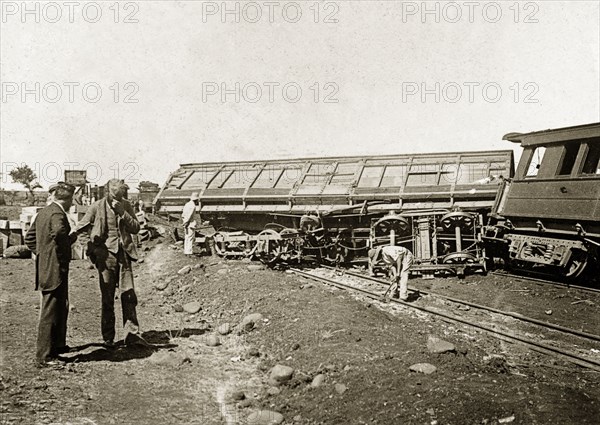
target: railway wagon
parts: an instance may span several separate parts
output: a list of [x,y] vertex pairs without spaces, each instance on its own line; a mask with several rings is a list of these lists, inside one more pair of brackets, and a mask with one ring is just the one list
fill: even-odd
[[[254,256],[268,263],[298,259],[306,255],[334,263],[367,261],[369,249],[385,244],[404,245],[415,254],[415,262],[412,272],[424,274],[443,272],[461,274],[469,269],[485,269],[485,253],[481,241],[484,219],[496,201],[499,183],[514,174],[512,150],[495,151],[340,157],[308,158],[277,160],[182,164],[166,181],[154,201],[155,211],[160,214],[180,214],[191,193],[199,192],[199,210],[204,220],[209,220],[217,231],[212,235],[217,253],[224,256]],[[201,243],[206,235],[197,235]]]
[[524,148],[514,178],[509,182],[505,182],[490,217],[498,222],[493,228],[495,233],[489,241],[504,239],[508,265],[513,268],[524,269],[576,279],[582,275],[588,266],[597,269],[600,250],[600,123],[526,133],[508,133],[502,139],[519,144]]

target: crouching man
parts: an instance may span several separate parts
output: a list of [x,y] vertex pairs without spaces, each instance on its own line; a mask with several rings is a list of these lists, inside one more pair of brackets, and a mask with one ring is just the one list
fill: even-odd
[[132,234],[137,234],[141,228],[131,205],[125,198],[128,187],[123,180],[112,179],[106,184],[105,197],[93,203],[77,227],[77,233],[89,230],[90,241],[87,254],[98,271],[102,301],[101,318],[101,330],[106,348],[114,348],[115,330],[115,320],[114,303],[116,291],[119,287],[121,302],[126,345],[146,344],[139,334],[139,325],[136,312],[137,298],[135,294],[132,267],[132,262],[137,260],[136,248],[132,238]]
[[409,270],[413,262],[413,255],[408,249],[401,246],[383,246],[369,251],[369,263],[375,264],[381,259],[388,269],[393,280],[390,290],[393,298],[398,298],[403,301],[408,300],[408,286]]

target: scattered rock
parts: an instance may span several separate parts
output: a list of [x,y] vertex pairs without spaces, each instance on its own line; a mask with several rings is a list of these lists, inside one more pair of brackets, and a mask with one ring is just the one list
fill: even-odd
[[507,417],[499,419],[498,421],[500,424],[509,423],[513,422],[515,420],[515,416],[513,415]]
[[442,340],[434,335],[429,335],[427,343],[427,348],[430,353],[438,354],[442,353],[455,351],[455,347],[452,343]]
[[294,369],[288,366],[278,364],[271,369],[269,376],[269,383],[272,385],[278,385],[286,382],[290,380],[294,373]]
[[184,275],[189,273],[192,269],[191,266],[187,265],[183,267],[177,272],[180,275]]
[[299,349],[300,348],[300,344],[298,343],[294,343],[291,348],[294,351]]
[[260,410],[249,415],[247,419],[248,425],[274,425],[281,424],[284,419],[283,415],[277,412],[265,410]]
[[347,387],[343,384],[338,383],[336,384],[335,385],[335,391],[339,394],[341,395],[347,391]]
[[268,388],[267,393],[272,396],[277,395],[281,393],[281,390],[279,388],[271,386],[271,387]]
[[546,309],[545,314],[550,315],[552,315],[553,311],[551,310],[547,310]]
[[506,373],[510,373],[510,368],[507,361],[502,355],[492,355],[483,357],[483,360],[487,366],[488,369],[495,373],[500,373],[498,374]]
[[248,352],[248,355],[252,357],[259,357],[260,355],[260,353],[258,349],[254,348],[250,348]]
[[264,268],[264,266],[256,264],[251,264],[247,266],[247,269],[250,271],[256,271],[263,270]]
[[217,332],[222,335],[226,335],[230,333],[231,331],[231,327],[229,323],[224,323],[217,327]]
[[244,317],[241,322],[240,325],[241,330],[248,332],[249,331],[253,330],[256,326],[257,323],[261,322],[263,318],[262,314],[258,313],[254,313]]
[[145,260],[142,258],[140,259],[139,260],[138,258],[137,263],[144,263]]
[[178,353],[166,351],[156,352],[149,357],[148,361],[154,364],[167,366],[172,367],[178,367],[186,363],[191,362],[190,358]]
[[240,407],[242,408],[246,408],[251,406],[252,405],[252,401],[249,399],[243,399],[239,404]]
[[226,268],[224,268],[217,270],[217,272],[215,273],[223,275],[228,273],[230,271]]
[[183,306],[180,304],[175,304],[173,307],[174,311],[177,312],[183,312],[184,310]]
[[190,314],[194,314],[200,311],[202,307],[200,303],[198,302],[190,302],[183,305],[183,310],[188,313]]
[[311,385],[312,388],[317,388],[321,386],[325,380],[325,375],[323,374],[317,374],[313,379],[310,385]]
[[239,401],[244,400],[246,397],[244,392],[242,391],[236,391],[232,393],[231,398],[232,400]]
[[165,280],[161,280],[163,281],[157,282],[154,286],[154,288],[160,291],[162,291],[164,290],[168,287],[169,283],[169,282]]
[[204,268],[204,264],[200,263],[196,263],[192,268],[195,270],[199,269]]
[[434,365],[427,363],[417,363],[419,364],[414,364],[409,367],[409,370],[414,372],[423,373],[427,375],[434,373],[437,369]]
[[15,246],[10,246],[4,250],[4,254],[3,254],[5,258],[31,258],[31,252],[26,245],[13,245]]
[[206,339],[206,345],[214,347],[215,346],[219,346],[221,343],[219,337],[215,335],[209,335]]

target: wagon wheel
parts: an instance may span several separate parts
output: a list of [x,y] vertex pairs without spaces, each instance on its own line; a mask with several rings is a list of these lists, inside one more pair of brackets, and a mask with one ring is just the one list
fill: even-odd
[[445,264],[472,264],[477,262],[477,258],[471,254],[460,252],[456,252],[447,255],[443,257],[442,262]]
[[280,258],[282,251],[282,239],[280,234],[276,231],[272,229],[266,229],[257,234],[257,244],[255,254],[262,263],[269,265],[273,265]]
[[475,224],[475,220],[473,215],[469,213],[463,212],[452,212],[443,216],[440,220],[441,225],[443,229],[448,230],[455,228],[457,226],[463,230],[471,230]]
[[407,234],[410,228],[408,220],[404,217],[400,216],[387,216],[378,220],[374,225],[374,229],[376,234],[383,234],[388,235],[393,229],[397,236],[403,236]]
[[582,274],[586,267],[588,263],[588,254],[586,251],[578,250],[573,250],[571,257],[565,269],[565,277],[569,279],[574,279],[578,278]]

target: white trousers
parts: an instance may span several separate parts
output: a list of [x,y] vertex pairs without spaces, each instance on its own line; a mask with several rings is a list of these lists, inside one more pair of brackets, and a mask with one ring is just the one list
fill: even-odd
[[394,294],[398,289],[398,282],[399,284],[399,297],[405,300],[408,296],[408,289],[409,269],[413,262],[413,256],[411,252],[403,247],[393,246],[387,246],[382,249],[382,259],[391,269],[394,274],[394,282],[391,289],[391,293]]
[[193,247],[195,243],[195,228],[193,227],[187,227],[185,228],[184,249],[184,254],[188,255],[192,255],[193,253]]

